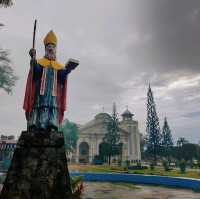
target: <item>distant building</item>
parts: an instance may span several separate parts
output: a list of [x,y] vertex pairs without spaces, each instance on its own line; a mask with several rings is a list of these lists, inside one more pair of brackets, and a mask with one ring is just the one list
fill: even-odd
[[13,154],[17,144],[17,139],[16,141],[14,136],[9,136],[1,135],[0,140],[0,158],[1,168],[6,169],[7,169],[10,164],[10,162],[12,159]]
[[[92,162],[92,161],[96,155],[99,155],[99,149],[103,140],[103,138],[105,135],[107,131],[107,127],[106,125],[107,121],[111,119],[110,115],[106,113],[98,113],[93,120],[78,128],[78,138],[76,152],[76,162],[83,162],[87,163]],[[137,162],[141,160],[140,143],[140,135],[138,127],[138,121],[134,120],[133,119],[133,114],[127,109],[122,115],[122,119],[119,123],[120,133],[120,142],[123,143],[122,154],[122,160],[129,160],[132,162]]]

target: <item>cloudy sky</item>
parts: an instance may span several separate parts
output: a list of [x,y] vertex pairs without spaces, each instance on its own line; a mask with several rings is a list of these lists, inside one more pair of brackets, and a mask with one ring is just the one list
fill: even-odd
[[32,44],[33,24],[35,17],[38,21],[36,43],[37,57],[43,57],[44,49],[42,41],[47,32],[52,29],[56,32],[58,39],[58,61],[65,63],[70,57],[79,59],[81,65],[69,76],[68,95],[68,111],[64,116],[75,122],[83,124],[91,119],[104,108],[105,112],[111,113],[112,102],[116,102],[118,113],[122,113],[127,105],[131,111],[135,114],[134,118],[139,121],[140,131],[145,134],[146,106],[146,95],[149,81],[153,90],[161,126],[166,115],[175,140],[181,136],[185,137],[189,140],[197,143],[200,139],[200,0],[194,0],[100,0],[86,0],[82,1],[74,0],[61,0],[57,1],[45,0],[36,1],[32,0],[22,0],[14,2],[13,8],[0,8],[0,22],[6,24],[0,31],[0,48],[9,49],[13,67],[19,79],[13,91],[13,95],[8,95],[0,89],[0,133],[20,135],[21,130],[27,128],[22,108],[26,78],[29,67],[29,57],[28,52]]

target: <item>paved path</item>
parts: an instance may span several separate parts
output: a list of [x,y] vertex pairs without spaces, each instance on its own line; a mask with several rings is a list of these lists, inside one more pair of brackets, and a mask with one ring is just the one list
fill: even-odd
[[167,188],[155,186],[139,186],[138,185],[139,189],[132,189],[122,185],[118,185],[110,183],[90,182],[86,183],[84,183],[85,185],[85,189],[84,194],[85,192],[83,199],[200,199],[200,193],[197,193],[190,190],[181,189]]

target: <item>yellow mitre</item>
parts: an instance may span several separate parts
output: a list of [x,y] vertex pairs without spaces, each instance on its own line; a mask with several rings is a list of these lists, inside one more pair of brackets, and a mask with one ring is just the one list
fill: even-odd
[[55,44],[53,45],[57,45],[57,38],[54,32],[51,30],[46,36],[44,39],[44,45],[46,45],[50,43]]

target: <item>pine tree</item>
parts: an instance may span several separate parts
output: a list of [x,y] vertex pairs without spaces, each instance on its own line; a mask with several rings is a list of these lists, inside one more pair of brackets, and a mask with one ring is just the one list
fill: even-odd
[[170,162],[170,152],[173,146],[173,143],[171,131],[168,124],[167,119],[165,116],[164,123],[162,130],[161,139],[161,143],[163,151],[163,155],[167,157],[168,158],[168,162]]
[[104,139],[103,137],[103,142],[106,143],[107,147],[107,154],[109,163],[109,165],[111,161],[111,157],[114,155],[117,155],[118,151],[119,144],[120,138],[118,119],[116,111],[116,106],[114,102],[113,107],[113,111],[112,116],[110,120],[107,124],[107,134],[106,132]]
[[154,100],[153,93],[151,89],[150,84],[149,87],[147,95],[147,120],[146,124],[147,142],[147,151],[149,154],[149,155],[153,156],[153,158],[156,165],[157,160],[157,156],[160,150],[161,138],[159,122],[159,119],[156,112],[156,106]]

